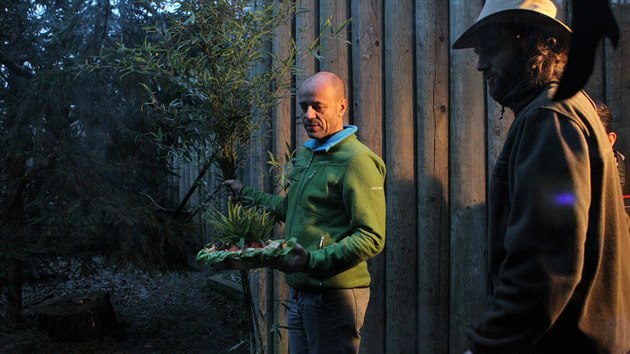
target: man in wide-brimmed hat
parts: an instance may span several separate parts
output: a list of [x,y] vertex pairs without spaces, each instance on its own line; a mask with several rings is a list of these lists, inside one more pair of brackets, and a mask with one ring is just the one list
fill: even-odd
[[476,22],[456,40],[452,48],[474,48],[479,57],[477,69],[483,73],[489,93],[499,104],[512,110],[515,116],[502,151],[492,172],[489,195],[489,269],[492,289],[488,308],[473,325],[469,334],[471,352],[476,353],[630,353],[630,240],[614,155],[592,100],[583,90],[567,100],[557,102],[551,101],[566,62],[571,30],[555,18],[556,8],[550,0],[487,0]]

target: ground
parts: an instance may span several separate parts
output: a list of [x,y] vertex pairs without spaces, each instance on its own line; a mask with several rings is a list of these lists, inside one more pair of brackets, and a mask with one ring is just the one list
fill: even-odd
[[[187,274],[163,274],[151,276],[141,272],[113,272],[102,270],[88,277],[71,277],[65,280],[25,286],[23,301],[26,313],[39,302],[53,296],[63,296],[101,290],[110,291],[112,305],[121,329],[120,333],[114,336],[88,342],[70,343],[56,343],[43,334],[32,329],[32,323],[28,323],[17,330],[8,331],[4,326],[0,327],[0,353],[103,353],[139,353],[154,354],[161,353],[249,353],[245,315],[239,292],[229,291],[210,279],[214,272],[204,269],[199,269]],[[5,298],[0,296],[0,315],[4,317]],[[238,287],[238,279],[234,284]]]

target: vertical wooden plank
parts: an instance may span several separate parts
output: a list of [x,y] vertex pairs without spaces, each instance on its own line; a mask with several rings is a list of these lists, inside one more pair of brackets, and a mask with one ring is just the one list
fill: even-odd
[[[333,72],[337,74],[347,83],[346,90],[348,97],[351,97],[351,82],[349,66],[349,57],[350,49],[347,42],[349,41],[349,26],[346,26],[339,34],[331,33],[331,30],[336,30],[350,17],[349,0],[320,0],[319,13],[320,29],[324,28],[327,21],[330,21],[330,27],[325,28],[320,38],[321,44],[320,54],[322,57],[319,62],[320,66],[320,70]],[[352,106],[349,104],[344,120],[344,124],[348,124],[352,118]]]
[[177,159],[173,156],[168,157],[170,167],[173,174],[167,177],[169,185],[168,196],[169,205],[172,205],[173,208],[175,208],[177,202],[178,190],[177,164]]
[[610,109],[613,116],[613,127],[617,134],[617,140],[615,147],[625,154],[626,158],[630,158],[630,84],[630,59],[630,44],[627,40],[630,36],[630,5],[626,2],[611,2],[611,6],[619,27],[621,40],[615,50],[607,39],[605,44],[606,67],[605,71],[606,79],[605,85],[606,93],[606,102]]
[[[338,34],[331,33],[331,30],[337,29],[349,16],[348,4],[346,0],[320,0],[319,7],[319,28],[325,30],[321,34],[321,45],[320,54],[322,58],[320,60],[320,70],[335,72],[345,80],[348,81],[348,47],[346,42],[348,39],[348,27]],[[330,27],[325,29],[325,24],[330,21]]]
[[[382,46],[383,40],[383,7],[382,0],[352,0],[351,8],[352,12],[352,85],[353,89],[350,98],[354,114],[352,119],[359,129],[357,134],[360,140],[380,156],[384,157],[383,144],[383,74],[382,66],[383,60]],[[371,296],[362,332],[361,353],[371,353],[376,354],[385,353],[385,271],[386,253],[381,254],[367,262],[372,280],[370,288]]]
[[553,0],[553,1],[557,8],[557,13],[556,18],[562,21],[566,24],[570,24],[571,19],[570,2],[571,1],[565,0]]
[[[194,152],[191,165],[189,188],[192,188],[195,183],[200,170],[203,163],[200,158],[197,152]],[[200,204],[203,192],[202,193],[203,186],[197,186],[194,191],[185,210],[192,213]]]
[[[319,33],[318,22],[319,24],[319,9],[318,0],[297,0],[298,11],[295,22],[296,32],[296,36],[295,41],[298,48],[298,54],[296,58],[296,67],[298,71],[295,78],[296,87],[298,90],[304,79],[318,71],[318,64],[313,53],[309,53],[309,48],[316,47],[318,43],[316,40]],[[295,121],[295,136],[296,146],[300,146],[309,139],[304,130],[299,110],[296,110]],[[296,101],[296,107],[300,107]],[[299,99],[296,94],[296,100]]]
[[[605,102],[604,69],[604,64],[603,60],[604,54],[604,48],[601,41],[597,48],[595,56],[595,61],[592,72],[584,88],[585,91],[597,102]],[[572,11],[573,3],[570,1],[556,0],[555,3],[558,9],[558,13],[557,17],[572,28],[572,24],[573,20],[572,15]]]
[[[279,98],[272,109],[272,122],[271,126],[273,134],[272,145],[272,152],[285,163],[284,157],[287,152],[286,145],[291,146],[294,131],[293,124],[292,99],[290,86],[292,78],[290,73],[275,83]],[[273,301],[273,318],[274,330],[269,333],[274,338],[269,340],[268,353],[288,354],[288,332],[286,328],[286,306],[288,295],[288,287],[281,272],[274,271],[272,275],[271,294]],[[278,60],[285,60],[290,56],[293,37],[292,33],[291,22],[286,22],[277,27],[274,31],[274,37],[272,43],[272,52]],[[274,0],[278,11],[286,12],[293,2],[292,0]],[[284,229],[280,228],[275,231],[276,238],[282,238]],[[281,193],[279,186],[274,186],[276,192]],[[280,62],[275,62],[271,65],[278,66]]]
[[386,185],[388,216],[387,226],[388,244],[386,248],[387,261],[386,274],[386,353],[414,353],[418,351],[417,334],[417,256],[417,209],[415,171],[413,54],[414,50],[413,34],[414,12],[414,0],[401,0],[384,2],[385,44],[385,115],[387,122],[385,127],[387,147],[386,156],[388,171]]
[[289,288],[286,283],[285,274],[278,271],[273,271],[273,289],[275,318],[273,334],[274,338],[273,348],[269,348],[269,353],[282,354],[289,354],[287,322],[286,318],[289,293]]
[[[451,74],[450,78],[451,110],[449,152],[450,150],[450,184],[449,182],[451,248],[450,339],[450,353],[462,353],[466,348],[467,342],[464,334],[471,321],[483,311],[486,297],[486,192],[486,164],[485,129],[486,115],[482,77],[476,70],[477,57],[471,49],[451,51]],[[482,0],[462,1],[452,0],[450,4],[451,43],[472,24],[480,12]]]
[[605,69],[603,60],[604,56],[604,45],[600,42],[597,49],[593,71],[585,87],[585,90],[591,97],[595,102],[601,102],[605,103],[605,94],[604,71]]
[[[260,190],[271,192],[271,180],[267,171],[268,151],[272,150],[271,140],[268,131],[271,124],[271,112],[265,111],[255,111],[254,118],[258,125],[250,137],[249,162],[245,167],[248,172],[249,180],[245,183]],[[269,336],[274,320],[273,281],[273,270],[264,268],[250,272],[250,285],[254,304],[256,311],[254,318],[258,323],[258,332],[261,342],[261,349],[273,346],[273,338]],[[272,52],[272,38],[266,38],[260,50],[263,60],[251,69],[250,75],[256,76],[272,70],[272,61],[268,54]],[[265,7],[271,4],[273,0],[257,0],[251,2],[256,11],[264,11]]]
[[178,205],[183,195],[181,191],[185,188],[184,183],[185,179],[184,170],[184,162],[180,159],[179,158],[176,167],[174,171],[176,175],[178,178],[176,199],[175,200],[175,205]]
[[[178,203],[182,201],[186,194],[187,194],[191,184],[190,182],[191,180],[190,172],[191,168],[191,162],[184,159],[181,165],[180,170],[182,178],[180,184],[180,193]],[[189,206],[190,205],[186,205],[182,211],[186,211]]]
[[449,78],[448,2],[432,1],[416,1],[415,20],[417,54],[415,64],[417,73],[416,116],[417,133],[418,235],[418,345],[425,353],[447,353],[449,345],[449,292],[449,282],[443,281],[449,277],[450,268],[448,200],[449,189],[448,182],[448,134]]

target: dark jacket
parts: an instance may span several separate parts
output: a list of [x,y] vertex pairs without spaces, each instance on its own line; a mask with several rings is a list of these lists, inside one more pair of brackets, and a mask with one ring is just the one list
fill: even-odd
[[493,288],[489,302],[489,308],[474,325],[470,334],[472,353],[628,353],[630,349],[630,238],[624,212],[619,178],[613,152],[590,98],[582,91],[566,101],[550,102],[552,89],[548,88],[517,113],[491,177],[489,204],[489,270]]

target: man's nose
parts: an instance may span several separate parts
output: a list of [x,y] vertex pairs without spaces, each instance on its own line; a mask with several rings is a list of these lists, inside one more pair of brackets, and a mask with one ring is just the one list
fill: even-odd
[[304,112],[304,114],[303,115],[305,119],[311,119],[315,118],[315,113],[314,109],[310,106],[308,106]]

